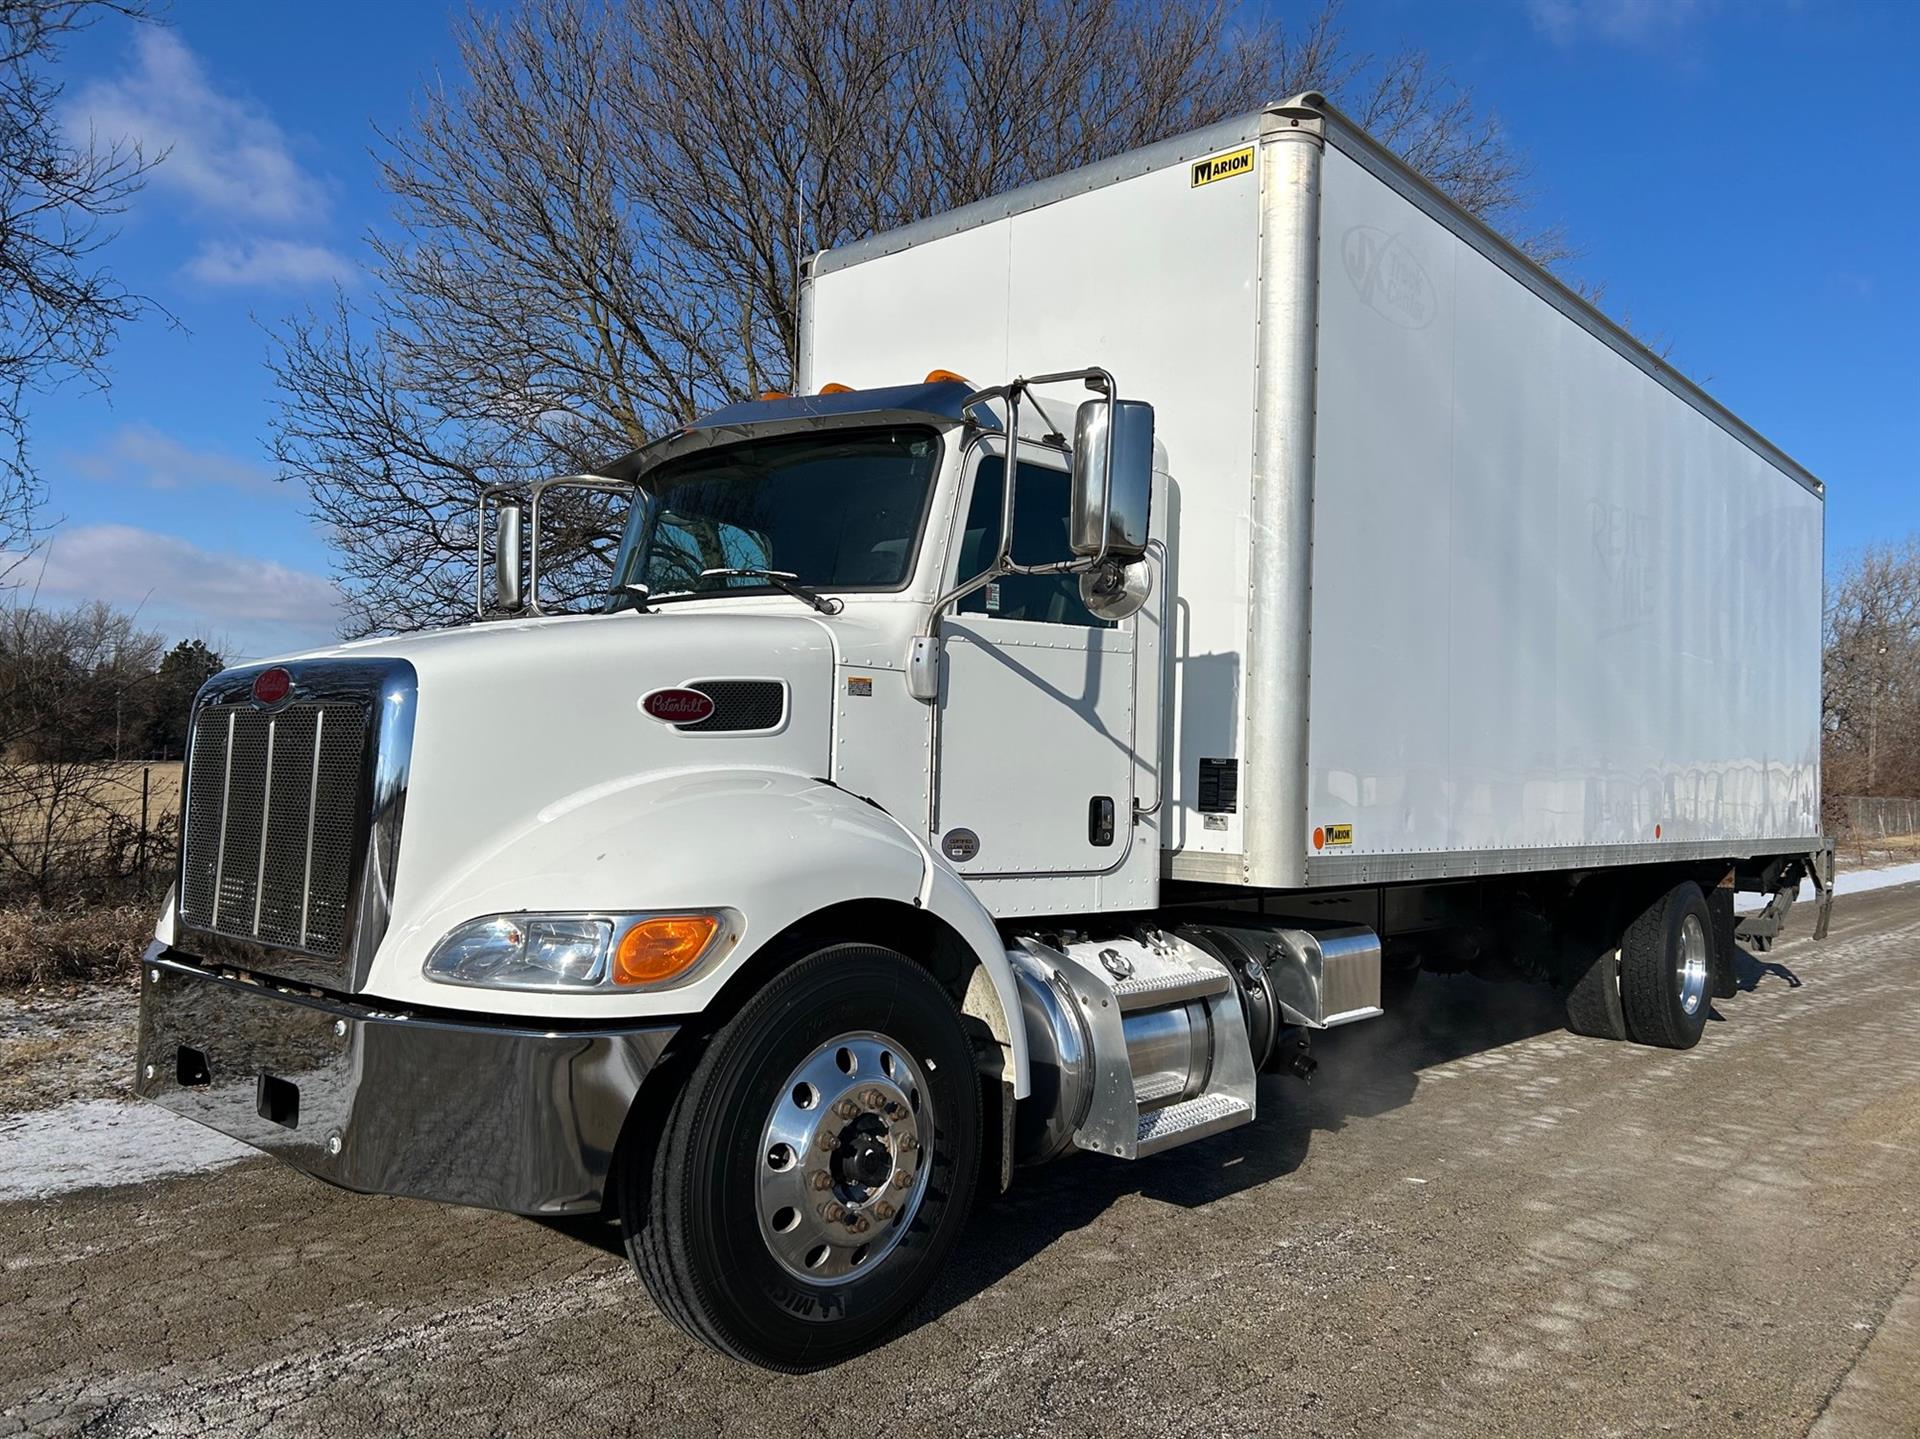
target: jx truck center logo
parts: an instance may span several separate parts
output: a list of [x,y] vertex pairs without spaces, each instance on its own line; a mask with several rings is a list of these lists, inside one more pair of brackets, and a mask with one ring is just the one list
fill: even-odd
[[1437,295],[1431,279],[1405,239],[1371,226],[1356,226],[1347,230],[1340,245],[1344,268],[1360,299],[1390,322],[1407,329],[1422,329],[1432,323],[1438,310]]
[[1658,554],[1657,537],[1651,514],[1594,497],[1587,505],[1591,546],[1597,564],[1598,592],[1594,612],[1601,623],[1601,633],[1612,633],[1646,624],[1653,616]]

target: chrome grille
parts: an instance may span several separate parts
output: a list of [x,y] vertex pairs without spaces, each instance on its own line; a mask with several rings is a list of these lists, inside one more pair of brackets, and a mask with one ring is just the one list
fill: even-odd
[[181,916],[187,924],[225,937],[342,958],[350,937],[349,912],[365,833],[364,800],[369,714],[368,700],[349,698],[295,703],[273,713],[238,704],[204,707],[197,713],[185,804],[186,830],[182,851]]

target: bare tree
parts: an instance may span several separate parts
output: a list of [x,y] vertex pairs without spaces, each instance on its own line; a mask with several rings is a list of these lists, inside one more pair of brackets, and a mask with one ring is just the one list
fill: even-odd
[[110,759],[123,738],[135,745],[142,742],[162,647],[160,637],[140,629],[132,617],[98,603],[68,612],[50,612],[17,603],[0,608],[0,898],[21,891],[44,903],[98,886],[114,876],[114,849],[132,829],[115,798],[123,777]]
[[[507,17],[471,16],[460,29],[460,80],[428,89],[404,131],[383,138],[381,179],[394,198],[393,224],[368,241],[377,298],[358,312],[341,299],[282,328],[274,365],[281,396],[272,446],[283,476],[306,484],[316,516],[331,528],[356,632],[442,623],[461,614],[471,585],[472,503],[483,484],[590,468],[720,402],[790,383],[799,267],[808,255],[1310,89],[1326,89],[1475,213],[1510,225],[1526,200],[1526,168],[1473,97],[1423,54],[1359,55],[1344,42],[1333,3],[1296,28],[1253,19],[1224,0],[980,0],[961,6],[926,0],[626,0],[602,9],[578,0],[533,0]],[[579,562],[554,578],[584,592],[615,535],[591,505],[578,507],[550,550]],[[1549,260],[1564,248],[1548,234],[1530,241]]]
[[1898,544],[1870,546],[1851,559],[1831,581],[1826,609],[1823,675],[1824,711],[1824,781],[1827,795],[1920,796],[1920,535]]
[[101,224],[121,211],[154,161],[134,145],[90,140],[79,146],[63,134],[56,113],[63,87],[52,75],[62,41],[104,14],[141,15],[142,0],[0,0],[0,447],[0,581],[32,550],[42,486],[30,463],[27,442],[27,399],[33,391],[75,377],[100,384],[108,348],[118,328],[149,307],[96,263],[97,252],[112,237]]

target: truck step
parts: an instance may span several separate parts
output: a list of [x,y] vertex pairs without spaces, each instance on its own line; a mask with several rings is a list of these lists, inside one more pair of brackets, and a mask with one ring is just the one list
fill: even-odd
[[1142,1158],[1180,1144],[1192,1142],[1251,1121],[1253,1108],[1243,1100],[1217,1092],[1203,1094],[1189,1101],[1143,1114],[1139,1117],[1136,1156]]
[[1231,978],[1221,970],[1196,968],[1183,963],[1173,963],[1162,969],[1140,971],[1110,984],[1116,1006],[1124,1013],[1161,1008],[1175,1004],[1210,998],[1227,993],[1232,987]]
[[1185,1075],[1168,1072],[1135,1079],[1135,1097],[1137,1106],[1143,1109],[1177,1098],[1184,1092],[1187,1086]]

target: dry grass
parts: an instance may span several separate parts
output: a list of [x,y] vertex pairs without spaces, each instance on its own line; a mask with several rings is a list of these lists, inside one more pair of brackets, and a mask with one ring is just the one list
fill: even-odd
[[0,989],[17,989],[48,985],[111,980],[132,975],[152,935],[157,907],[152,902],[45,909],[28,903],[0,908]]
[[150,822],[157,822],[162,814],[179,812],[182,766],[179,761],[148,761],[144,762],[103,763],[100,768],[109,777],[100,794],[100,799],[124,817],[136,823],[140,819],[142,771],[149,771],[148,809]]
[[1844,869],[1871,869],[1920,861],[1920,835],[1865,837],[1842,834],[1835,836],[1837,866]]
[[[142,774],[147,771],[149,824],[157,824],[163,815],[179,811],[183,765],[178,761],[135,761],[118,763],[104,762],[89,767],[96,779],[88,781],[87,796],[108,811],[136,824],[140,821]],[[34,772],[47,770],[48,766],[25,764],[17,766],[23,781],[18,787],[24,797],[38,793],[40,787],[33,783]],[[13,819],[16,825],[28,829],[41,815],[24,811]]]

